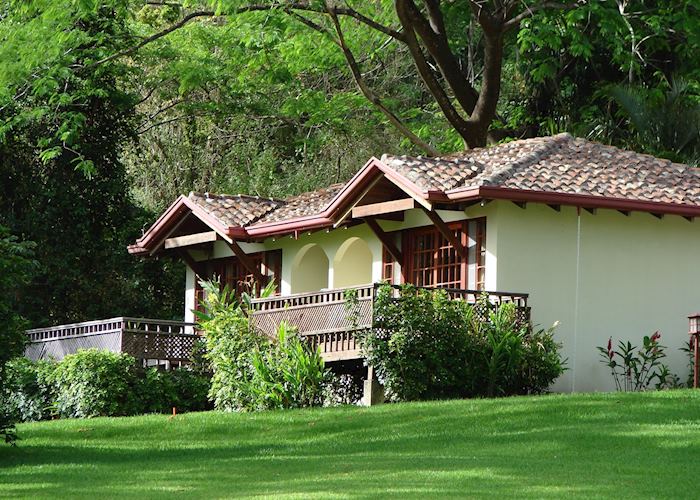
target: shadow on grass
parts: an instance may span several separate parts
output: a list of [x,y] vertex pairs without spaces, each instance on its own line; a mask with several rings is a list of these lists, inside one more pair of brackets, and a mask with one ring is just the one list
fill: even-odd
[[231,497],[235,496],[358,497],[394,496],[411,497],[458,496],[560,497],[567,494],[589,497],[689,497],[695,492],[695,483],[687,473],[690,460],[700,452],[700,398],[688,390],[671,393],[639,395],[590,395],[389,405],[370,409],[348,408],[235,415],[212,412],[179,416],[172,420],[161,416],[38,423],[19,427],[24,439],[18,449],[0,448],[0,495],[69,497],[164,496]]

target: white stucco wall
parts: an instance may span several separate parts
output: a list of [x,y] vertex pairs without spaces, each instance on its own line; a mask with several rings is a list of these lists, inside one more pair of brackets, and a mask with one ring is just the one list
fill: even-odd
[[667,216],[660,220],[647,213],[633,213],[629,216],[610,210],[598,210],[595,216],[583,210],[580,215],[580,241],[577,229],[579,221],[575,208],[563,207],[559,213],[545,205],[529,204],[524,210],[508,202],[498,202],[493,219],[486,222],[489,234],[497,233],[496,255],[498,263],[497,289],[529,292],[534,322],[544,326],[560,321],[557,336],[564,345],[564,355],[569,358],[568,370],[555,385],[554,391],[594,391],[615,389],[607,368],[600,363],[596,346],[605,345],[609,336],[639,344],[643,336],[658,330],[662,333],[662,344],[666,345],[670,367],[685,380],[687,359],[678,349],[687,339],[687,315],[700,308],[700,267],[697,263],[697,250],[700,246],[700,224],[675,216]]

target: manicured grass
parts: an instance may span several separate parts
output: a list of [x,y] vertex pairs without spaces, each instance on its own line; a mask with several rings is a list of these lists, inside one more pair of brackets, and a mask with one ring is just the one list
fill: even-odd
[[58,421],[20,425],[22,440],[18,448],[0,447],[0,496],[39,497],[215,497],[260,496],[304,498],[468,496],[543,497],[698,497],[700,481],[695,473],[700,457],[700,390],[637,394],[609,394],[533,397],[391,405],[368,408],[344,408],[250,414],[194,413],[170,418],[166,416]]

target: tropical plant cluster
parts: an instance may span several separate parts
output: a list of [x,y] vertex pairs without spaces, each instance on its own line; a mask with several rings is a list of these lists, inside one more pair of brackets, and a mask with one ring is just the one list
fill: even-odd
[[[640,345],[634,345],[629,341],[620,340],[615,348],[612,337],[608,340],[607,345],[597,347],[601,363],[608,367],[617,391],[639,391],[668,389],[682,387],[683,383],[678,375],[672,372],[667,364],[662,361],[667,357],[666,351],[667,346],[661,344],[661,333],[657,331],[650,336],[644,336]],[[691,344],[680,348],[688,355],[689,361],[688,365],[689,373],[686,384],[689,388],[692,384],[692,377],[694,361]]]
[[[312,348],[297,334],[296,330],[284,322],[279,325],[276,335],[272,338],[259,331],[252,322],[250,312],[252,296],[244,291],[239,298],[227,287],[220,288],[218,282],[201,282],[205,293],[205,312],[198,313],[200,327],[206,338],[206,358],[212,371],[212,382],[209,396],[217,410],[232,411],[254,411],[258,410],[308,407],[334,403],[355,403],[347,397],[352,392],[326,368],[318,350]],[[263,297],[272,294],[272,284],[260,292]]]
[[154,368],[142,369],[137,367],[136,360],[130,355],[92,349],[87,349],[68,355],[61,362],[49,361],[33,362],[25,358],[16,358],[8,363],[4,390],[0,397],[3,410],[17,421],[33,421],[54,418],[81,418],[103,416],[121,416],[148,413],[168,413],[174,407],[179,411],[200,411],[210,408],[207,398],[210,383],[207,377],[184,368],[164,371]]
[[378,380],[384,385],[387,398],[392,401],[474,397],[489,397],[539,393],[545,392],[552,382],[563,373],[565,362],[559,354],[560,345],[554,340],[553,329],[532,331],[529,326],[518,323],[514,304],[504,304],[498,307],[492,306],[484,296],[475,306],[460,299],[452,299],[442,290],[417,289],[410,285],[403,285],[396,296],[392,287],[386,285],[379,288],[374,307],[375,328],[360,333],[361,345],[369,363],[374,367]]

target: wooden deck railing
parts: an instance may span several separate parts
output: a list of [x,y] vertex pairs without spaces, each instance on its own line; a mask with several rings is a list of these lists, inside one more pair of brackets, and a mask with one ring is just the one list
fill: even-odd
[[[361,358],[361,353],[352,328],[362,329],[371,327],[374,300],[379,284],[371,284],[360,286],[262,299],[253,300],[252,322],[262,331],[271,336],[274,335],[280,322],[285,321],[296,327],[301,334],[307,338],[311,345],[320,347],[322,355],[326,361],[334,361]],[[527,304],[528,294],[505,292],[486,292],[477,290],[445,289],[451,298],[460,298],[470,303],[477,303],[480,297],[486,294],[490,303],[496,305],[511,302],[515,304],[519,322],[526,325],[530,320],[530,310]],[[351,322],[345,303],[345,292],[350,289],[357,290],[358,305],[356,325]],[[477,314],[486,315],[485,311],[477,310]],[[394,286],[394,291],[398,294],[398,286]]]
[[[354,334],[354,328],[363,329],[373,326],[373,307],[378,285],[370,284],[361,286],[253,300],[250,320],[264,333],[274,336],[280,323],[285,321],[296,327],[312,346],[320,348],[322,355],[327,362],[361,358],[361,351]],[[26,356],[33,360],[53,358],[58,360],[80,349],[93,348],[106,349],[115,352],[125,352],[146,363],[152,360],[181,364],[189,361],[196,339],[195,324],[173,321],[123,317],[36,329],[26,331],[30,342],[26,350]],[[498,305],[508,302],[515,303],[519,321],[523,324],[530,322],[530,310],[527,304],[528,295],[508,292],[486,292],[473,290],[445,289],[450,297],[462,299],[474,304],[485,293],[490,303]],[[350,320],[346,305],[345,294],[350,288],[357,291],[357,307],[354,320]],[[477,314],[485,314],[484,310],[476,309]],[[396,295],[399,287],[394,287]]]
[[118,352],[125,352],[144,362],[161,361],[180,364],[190,360],[195,341],[198,337],[194,330],[196,324],[174,321],[127,317],[117,317],[108,319],[33,329],[26,332],[29,342],[24,354],[30,359],[36,360],[52,358],[58,360],[81,349],[95,348]]

